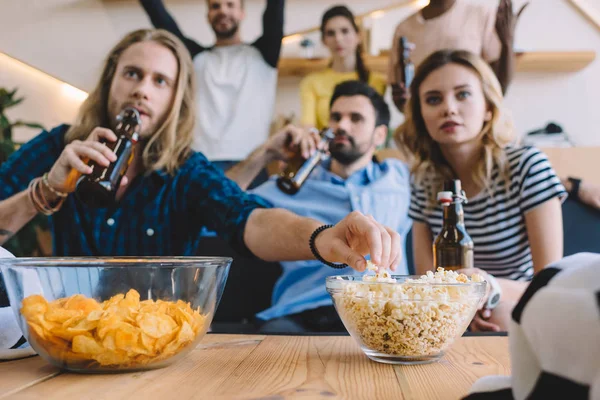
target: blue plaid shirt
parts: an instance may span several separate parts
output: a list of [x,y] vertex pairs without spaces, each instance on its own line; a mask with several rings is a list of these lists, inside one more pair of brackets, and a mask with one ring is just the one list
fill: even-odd
[[[270,205],[257,196],[246,194],[200,153],[193,153],[173,176],[164,172],[153,172],[135,177],[117,206],[110,208],[92,208],[85,205],[72,195],[68,197],[60,210],[49,218],[53,237],[54,255],[61,256],[189,256],[196,254],[196,249],[201,239],[201,230],[203,226],[215,231],[243,255],[249,253],[242,239],[247,218],[255,208],[266,208]],[[0,201],[8,198],[26,189],[31,180],[49,171],[65,147],[64,135],[68,129],[68,125],[62,125],[48,132],[44,131],[23,146],[0,167]]]

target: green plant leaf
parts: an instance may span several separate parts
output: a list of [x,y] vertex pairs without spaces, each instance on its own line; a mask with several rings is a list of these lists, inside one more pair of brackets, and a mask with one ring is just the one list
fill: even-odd
[[[23,98],[16,98],[17,89],[9,90],[5,88],[0,88],[0,164],[7,160],[14,151],[19,146],[12,141],[12,127],[25,126],[37,129],[45,129],[42,125],[33,122],[19,121],[12,123],[4,113],[7,108],[16,106],[24,100]],[[20,257],[29,256],[35,256],[40,254],[41,248],[36,229],[37,226],[44,230],[48,230],[48,218],[42,215],[38,215],[26,225],[14,236],[3,245],[15,255]]]
[[15,106],[21,103],[24,99],[25,98],[20,98],[14,100],[10,99],[7,104],[4,105],[5,110],[7,108],[9,108]]
[[12,124],[12,128],[17,127],[23,126],[31,128],[40,129],[45,129],[43,125],[35,123],[20,121],[16,121],[16,122]]
[[5,115],[1,114],[0,117],[0,129],[5,130],[3,129],[10,128],[11,126],[11,124],[8,119]]

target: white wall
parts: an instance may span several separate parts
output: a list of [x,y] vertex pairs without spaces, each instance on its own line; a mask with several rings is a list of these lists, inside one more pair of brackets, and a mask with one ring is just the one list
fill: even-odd
[[[22,103],[8,110],[7,114],[11,122],[19,120],[27,122],[41,123],[46,129],[57,125],[73,121],[81,103],[86,96],[85,93],[73,87],[10,58],[0,53],[0,86],[12,90],[17,88],[17,98],[25,98]],[[16,142],[25,142],[40,131],[36,129],[24,127],[14,129],[13,138]]]
[[[114,43],[125,33],[136,28],[150,26],[137,1],[130,0],[0,0],[0,51],[20,59],[86,91],[93,87],[103,57]],[[583,71],[572,73],[519,73],[509,91],[507,101],[519,131],[523,132],[540,127],[552,120],[562,125],[579,145],[600,145],[600,135],[596,131],[600,124],[600,111],[596,110],[597,99],[595,94],[600,88],[600,61],[596,60]],[[600,53],[600,32],[590,24],[565,0],[532,0],[518,26],[516,48],[528,50],[594,50]],[[71,121],[79,102],[63,95],[55,84],[43,83],[6,66],[0,58],[0,86],[20,88],[21,94],[27,97],[26,102],[15,109],[14,114],[52,126],[61,121]],[[214,39],[205,21],[205,2],[201,0],[166,0],[167,5],[175,16],[185,33],[203,43],[210,44]],[[332,5],[344,2],[333,0],[288,0],[286,15],[286,33],[317,26],[322,12]],[[374,24],[372,35],[374,49],[389,49],[394,26],[412,10],[408,8],[388,13]],[[280,81],[276,109],[277,113],[299,112],[297,93],[298,78],[285,78]],[[260,34],[264,0],[246,0],[248,17],[242,28],[243,37],[250,42]],[[371,0],[367,1],[347,0],[348,5],[357,13],[396,3],[389,0]],[[298,54],[298,44],[291,43],[284,50],[285,55]],[[587,0],[596,5],[600,11],[600,0]],[[498,0],[470,0],[494,3]],[[400,118],[396,113],[394,123],[400,122]],[[514,0],[515,4],[520,5],[523,0]]]

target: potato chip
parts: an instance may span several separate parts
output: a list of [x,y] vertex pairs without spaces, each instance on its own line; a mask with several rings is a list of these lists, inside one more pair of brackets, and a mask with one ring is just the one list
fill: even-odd
[[164,353],[175,353],[179,349],[192,342],[195,337],[195,334],[192,329],[190,325],[186,322],[184,322],[177,335],[176,339],[170,342],[164,349]]
[[72,348],[73,352],[78,353],[90,354],[95,355],[101,354],[105,352],[105,350],[103,346],[96,342],[96,340],[88,336],[79,335],[74,337],[72,343]]
[[48,307],[48,303],[42,296],[38,295],[33,295],[23,299],[22,305],[21,312],[25,318],[31,317],[38,316],[46,312]]
[[140,301],[139,292],[130,289],[126,294],[118,294],[101,303],[81,295],[58,299],[49,303],[40,295],[29,296],[23,300],[21,311],[28,324],[30,332],[30,340],[56,360],[74,368],[83,368],[96,365],[113,368],[141,366],[169,358],[193,342],[206,331],[206,318],[199,308],[193,309],[190,304],[183,301],[146,300]]
[[88,298],[82,295],[75,295],[68,298],[63,307],[68,310],[77,310],[82,311],[87,314],[92,311],[101,309],[100,304],[96,300]]
[[94,358],[100,365],[105,366],[115,366],[121,365],[126,366],[130,366],[134,365],[130,357],[125,353],[113,351],[106,351],[102,353],[95,356]]
[[164,352],[164,348],[171,342],[175,339],[176,336],[178,331],[174,330],[169,333],[157,339],[155,345],[155,352],[160,353]]
[[173,334],[178,325],[170,316],[160,312],[152,312],[144,314],[140,314],[137,319],[137,323],[142,331],[149,336],[158,339],[164,336]]
[[140,337],[141,345],[147,350],[151,353],[155,354],[157,353],[156,348],[156,344],[157,340],[149,336],[142,332],[141,331]]
[[79,310],[71,310],[57,307],[57,306],[50,303],[49,307],[44,316],[47,321],[56,322],[61,324],[75,317],[79,317],[84,315],[83,311]]
[[73,340],[75,336],[85,335],[89,332],[85,330],[80,330],[68,328],[57,327],[50,330],[51,334],[65,340],[69,341]]
[[118,349],[123,351],[130,352],[133,348],[137,347],[140,333],[140,329],[126,323],[122,323],[119,328],[115,330],[115,344]]

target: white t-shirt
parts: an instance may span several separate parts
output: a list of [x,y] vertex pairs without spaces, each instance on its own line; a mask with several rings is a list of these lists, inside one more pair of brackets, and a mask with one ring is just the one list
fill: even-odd
[[193,149],[204,154],[212,161],[237,160],[245,159],[251,151],[265,142],[268,137],[273,112],[276,90],[278,71],[266,62],[258,49],[254,46],[245,44],[230,46],[216,47],[198,54],[194,59],[197,81],[196,103],[197,113]]

